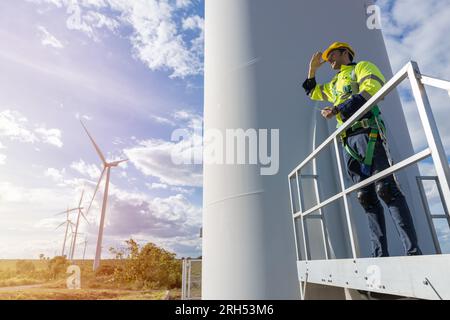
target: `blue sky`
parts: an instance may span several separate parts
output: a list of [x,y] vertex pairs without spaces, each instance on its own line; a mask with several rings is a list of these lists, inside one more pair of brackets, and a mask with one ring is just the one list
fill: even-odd
[[[203,104],[203,34],[204,0],[1,0],[0,5],[0,133],[0,258],[35,258],[41,253],[52,256],[61,250],[64,230],[54,228],[65,219],[53,214],[77,204],[82,188],[86,190],[86,205],[100,173],[100,161],[77,119],[83,120],[109,160],[128,157],[130,162],[112,170],[111,187],[104,242],[104,257],[109,246],[118,246],[131,236],[141,242],[152,241],[181,256],[197,256],[201,254],[199,231],[201,224],[202,178],[200,165],[174,165],[170,157],[173,149],[190,149],[190,144],[172,142],[170,136],[176,128],[201,129]],[[441,37],[450,29],[450,3],[446,0],[378,0],[382,13],[383,30],[394,73],[410,60],[418,61],[424,74],[450,79],[450,42]],[[449,97],[445,92],[430,89],[429,94],[447,152],[450,148],[450,124],[447,120]],[[94,255],[101,196],[100,192],[88,217],[90,224],[82,224],[80,243],[86,236],[88,240],[87,258]],[[406,86],[402,86],[400,92],[415,147],[419,150],[425,143],[417,116],[412,109]],[[436,189],[429,185],[427,192],[432,200],[436,201]],[[422,165],[423,174],[433,174],[430,163]]]

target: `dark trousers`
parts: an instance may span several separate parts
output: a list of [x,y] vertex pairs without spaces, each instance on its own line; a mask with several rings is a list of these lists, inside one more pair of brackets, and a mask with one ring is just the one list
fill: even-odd
[[[421,251],[418,246],[416,233],[414,227],[410,211],[405,198],[398,186],[392,175],[390,175],[357,191],[358,200],[367,214],[370,233],[370,238],[372,246],[372,257],[378,257],[389,256],[387,244],[386,226],[385,221],[384,211],[379,199],[383,200],[389,209],[405,251],[405,255],[420,255]],[[376,143],[371,170],[371,175],[378,173],[390,166],[385,150],[380,139]],[[355,184],[369,177],[362,173],[360,163],[343,150],[344,161],[346,165],[348,174]],[[347,138],[347,144],[362,157],[364,158],[368,142],[368,133],[361,133]]]

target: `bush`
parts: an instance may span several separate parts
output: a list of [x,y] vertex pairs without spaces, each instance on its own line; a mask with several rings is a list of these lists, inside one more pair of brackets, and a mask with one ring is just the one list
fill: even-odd
[[126,257],[122,268],[115,267],[115,281],[131,283],[135,286],[145,289],[170,289],[181,286],[181,274],[179,261],[176,261],[175,254],[158,247],[152,243],[148,243],[141,248],[133,239],[125,241],[127,246],[125,250],[119,250],[113,249],[110,251],[116,254],[116,258],[121,259]]
[[59,277],[59,276],[63,274],[65,275],[68,266],[68,262],[65,256],[56,256],[48,261],[48,270],[50,279],[55,279]]
[[115,271],[115,267],[110,265],[101,265],[97,270],[95,274],[97,276],[109,276],[113,275]]

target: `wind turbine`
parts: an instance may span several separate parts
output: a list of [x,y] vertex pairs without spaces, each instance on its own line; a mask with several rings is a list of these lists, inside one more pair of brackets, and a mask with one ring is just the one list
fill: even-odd
[[74,241],[73,243],[74,237],[74,232],[73,227],[74,229],[74,225],[73,223],[70,227],[70,242],[69,255],[69,259],[71,262],[72,258],[70,254],[72,251],[73,245],[74,247]]
[[66,224],[65,234],[63,243],[61,256],[64,256],[64,254],[66,243],[68,230],[69,226],[72,227],[73,223],[69,218],[69,213],[72,211],[74,211],[74,209],[71,209],[67,208],[67,210],[60,213],[58,213],[58,215],[61,214],[66,213],[66,219],[64,222],[57,226],[55,230],[56,230],[65,224]]
[[88,241],[86,236],[84,243],[83,241],[84,245],[83,256],[83,263],[85,259],[85,255]]
[[111,162],[107,162],[103,154],[98,146],[88,131],[84,123],[80,120],[83,127],[86,132],[103,164],[103,169],[95,189],[92,199],[88,208],[87,215],[93,202],[104,174],[106,170],[106,179],[104,192],[103,199],[101,217],[99,227],[98,237],[97,241],[96,252],[93,267],[93,271],[97,270],[100,264],[102,243],[104,226],[108,195],[110,175],[110,171],[112,167],[116,167],[123,162],[128,161],[128,159],[120,160]]
[[83,200],[84,191],[83,189],[79,202],[78,207],[73,210],[78,210],[77,223],[76,221],[75,230],[73,241],[73,244],[71,249],[70,260],[73,260],[74,256],[75,249],[76,245],[76,241],[78,232],[78,229],[80,221],[80,216],[82,216],[85,220],[88,224],[89,223],[82,211],[83,207],[81,207],[82,200]]

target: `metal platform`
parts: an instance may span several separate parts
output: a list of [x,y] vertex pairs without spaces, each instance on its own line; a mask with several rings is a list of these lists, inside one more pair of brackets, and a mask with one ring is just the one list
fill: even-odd
[[407,297],[423,299],[450,299],[450,255],[429,255],[426,256],[394,257],[326,260],[298,261],[297,264],[299,279],[302,283],[306,283],[306,292],[309,283],[353,289]]

